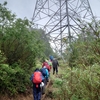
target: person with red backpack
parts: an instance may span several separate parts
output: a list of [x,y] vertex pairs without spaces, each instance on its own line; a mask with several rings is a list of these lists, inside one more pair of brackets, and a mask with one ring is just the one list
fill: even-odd
[[47,60],[44,60],[42,64],[42,68],[45,66],[48,70],[50,74],[50,69],[51,69],[50,65],[49,65]]
[[32,81],[33,85],[33,94],[34,100],[41,100],[41,93],[42,95],[41,90],[41,83],[43,86],[44,82],[43,84],[44,78],[42,74],[38,68],[36,68],[30,79]]

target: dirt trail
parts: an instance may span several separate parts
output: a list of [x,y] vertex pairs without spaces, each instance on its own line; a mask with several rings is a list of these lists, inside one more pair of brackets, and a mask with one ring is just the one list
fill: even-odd
[[[14,97],[12,98],[13,97],[9,98],[8,96],[0,96],[0,100],[33,100],[33,96],[32,91],[31,89],[30,94],[24,95],[20,95],[16,97]],[[44,95],[43,94],[41,100],[52,100],[50,99],[44,99],[46,98],[47,90]],[[46,90],[49,86],[51,81],[49,81],[46,87]]]
[[[51,78],[53,78],[53,79],[58,76],[60,75],[58,74],[57,76],[52,74],[52,70],[51,69],[50,80],[47,85],[46,87],[46,91],[44,95],[43,94],[41,100],[54,100],[56,99],[53,99],[52,94],[53,89],[52,85],[53,85]],[[24,95],[20,95],[14,98],[8,98],[8,96],[7,96],[3,95],[5,96],[0,96],[0,100],[33,100],[33,98],[32,89],[31,89],[28,94]]]

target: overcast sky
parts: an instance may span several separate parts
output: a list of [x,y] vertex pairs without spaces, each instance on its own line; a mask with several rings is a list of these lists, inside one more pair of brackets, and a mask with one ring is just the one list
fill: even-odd
[[[10,11],[11,10],[13,14],[14,12],[17,16],[18,17],[24,19],[22,18],[27,17],[30,21],[33,15],[35,5],[36,1],[37,0],[0,0],[0,3],[4,3],[2,2],[7,1],[8,2],[7,7],[7,9],[8,7]],[[91,7],[94,15],[100,17],[100,0],[89,0],[90,4]]]

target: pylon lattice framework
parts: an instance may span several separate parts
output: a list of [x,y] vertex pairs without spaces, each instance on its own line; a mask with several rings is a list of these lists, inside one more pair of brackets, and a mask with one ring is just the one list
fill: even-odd
[[[35,26],[38,26],[38,28],[41,28],[46,31],[46,35],[50,36],[51,41],[49,42],[54,45],[51,46],[55,46],[56,50],[58,50],[62,52],[66,46],[63,42],[63,39],[67,39],[70,42],[80,33],[81,29],[80,22],[82,22],[84,20],[91,20],[93,18],[93,14],[88,0],[37,0],[36,3],[34,11],[32,20]],[[78,21],[79,20],[81,21]]]

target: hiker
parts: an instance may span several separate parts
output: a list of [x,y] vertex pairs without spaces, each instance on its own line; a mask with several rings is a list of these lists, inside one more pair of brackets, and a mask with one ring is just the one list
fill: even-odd
[[42,92],[41,91],[41,87],[45,86],[44,85],[43,80],[44,82],[44,78],[42,74],[38,68],[36,68],[30,79],[32,81],[33,85],[33,94],[34,100],[41,100],[41,96]]
[[47,70],[48,69],[50,75],[50,65],[49,65],[47,60],[43,60],[43,62],[42,67],[46,66]]
[[55,70],[57,75],[58,73],[58,68],[59,64],[56,58],[55,57],[52,61],[53,70],[53,74],[55,74]]
[[47,61],[50,67],[51,70],[52,67],[52,63],[50,59]]
[[41,72],[45,79],[44,80],[44,86],[41,88],[42,94],[45,94],[45,87],[46,87],[49,76],[49,73],[45,65],[44,67],[40,69]]
[[42,74],[45,78],[44,80],[44,84],[47,85],[47,82],[49,77],[49,73],[47,68],[45,67],[47,66],[45,66],[40,69],[40,70]]

